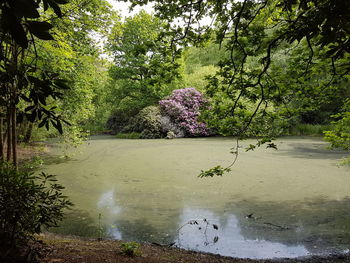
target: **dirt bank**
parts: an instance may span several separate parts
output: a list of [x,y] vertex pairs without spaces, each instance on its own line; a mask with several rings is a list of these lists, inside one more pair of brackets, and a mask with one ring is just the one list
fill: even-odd
[[331,263],[350,262],[350,254],[344,255],[336,255],[325,257],[312,257],[296,259],[268,260],[260,260],[238,259],[209,254],[190,251],[174,248],[160,246],[152,244],[141,244],[138,255],[132,257],[123,254],[123,250],[121,247],[122,241],[99,241],[91,239],[83,239],[75,237],[67,237],[48,234],[39,236],[46,246],[45,255],[41,262],[46,263],[55,263],[59,262],[72,263],[87,263],[118,262],[135,262],[139,263],[148,262],[162,262],[166,263],[175,262],[189,262],[193,263],[200,262],[219,262],[223,263],[227,262],[243,263],[264,262],[268,263],[277,262],[290,262],[313,263],[320,262]]

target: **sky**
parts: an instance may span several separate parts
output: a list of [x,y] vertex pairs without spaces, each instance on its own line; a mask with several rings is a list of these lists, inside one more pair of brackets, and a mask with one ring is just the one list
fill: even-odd
[[132,16],[138,13],[142,10],[144,10],[148,13],[151,13],[153,10],[151,3],[142,7],[139,6],[135,7],[133,11],[131,12],[130,13],[129,8],[130,4],[116,0],[107,0],[113,7],[113,9],[118,10],[121,15],[124,18],[130,16]]

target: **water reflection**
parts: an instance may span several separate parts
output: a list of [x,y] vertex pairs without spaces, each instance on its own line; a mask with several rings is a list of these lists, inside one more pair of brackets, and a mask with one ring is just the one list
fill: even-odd
[[117,215],[121,210],[120,206],[117,205],[116,202],[115,190],[111,190],[102,194],[97,203],[97,207],[99,210],[103,210],[108,211],[108,214],[113,215]]
[[[264,147],[249,153],[242,152],[238,163],[233,168],[231,174],[221,178],[200,179],[196,177],[199,171],[225,162],[232,157],[226,152],[232,146],[229,140],[221,139],[137,140],[114,140],[107,137],[84,146],[74,161],[47,166],[47,172],[59,175],[60,183],[66,186],[66,193],[83,213],[73,214],[61,224],[67,234],[94,236],[100,231],[100,225],[105,226],[111,238],[165,244],[169,244],[175,241],[178,246],[239,257],[263,258],[272,257],[293,257],[308,254],[328,253],[348,250],[350,243],[350,207],[349,190],[350,180],[348,168],[335,166],[338,157],[322,150],[325,144],[317,140],[284,140],[279,142],[279,151],[268,151]],[[186,225],[178,233],[177,229],[188,221],[200,218],[201,225]],[[219,226],[217,231],[211,224],[204,236],[205,223],[204,218],[210,219],[210,223]],[[249,219],[245,217],[253,212],[253,217]]]
[[[241,233],[239,221],[236,216],[232,214],[227,216],[226,222],[224,224],[220,224],[220,218],[210,211],[197,209],[185,208],[181,216],[181,224],[184,225],[179,231],[178,237],[176,241],[176,245],[183,248],[219,254],[226,256],[232,256],[242,258],[266,259],[267,258],[281,258],[286,257],[291,258],[309,255],[308,249],[301,245],[286,245],[276,242],[272,242],[262,239],[246,239]],[[201,218],[198,220],[192,221],[195,218]]]
[[86,211],[81,210],[77,209],[78,210],[73,210],[69,212],[66,212],[64,219],[60,223],[59,227],[50,228],[49,231],[55,233],[65,235],[72,235],[86,237],[94,237],[92,238],[105,237],[106,235],[106,227],[100,227],[94,218]]

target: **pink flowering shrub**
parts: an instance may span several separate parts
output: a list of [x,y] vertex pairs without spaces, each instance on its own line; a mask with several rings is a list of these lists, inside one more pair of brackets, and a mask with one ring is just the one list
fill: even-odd
[[200,113],[200,109],[204,107],[207,102],[201,93],[194,88],[185,88],[181,89],[174,90],[170,96],[165,99],[160,101],[159,104],[163,115],[168,116],[173,123],[179,128],[184,131],[186,136],[209,136],[209,131],[205,123],[199,122],[198,118]]

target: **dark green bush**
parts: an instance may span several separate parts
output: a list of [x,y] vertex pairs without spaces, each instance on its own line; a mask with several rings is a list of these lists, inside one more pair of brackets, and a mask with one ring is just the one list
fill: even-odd
[[126,108],[128,109],[121,108],[117,108],[109,118],[106,125],[107,129],[111,130],[113,134],[116,134],[121,132],[125,133],[132,132],[133,127],[130,127],[130,120],[136,116],[138,112],[138,110]]
[[9,164],[2,164],[0,167],[0,262],[20,262],[24,258],[26,261],[31,251],[28,247],[28,243],[32,240],[34,240],[33,235],[41,232],[42,227],[51,227],[56,226],[63,216],[63,209],[72,205],[68,199],[62,193],[64,187],[57,183],[54,176],[43,173],[36,175],[27,171],[18,171]]
[[141,245],[135,242],[125,242],[127,243],[122,243],[120,247],[122,252],[122,254],[132,257],[136,256],[141,255],[141,252],[139,250],[140,246]]
[[161,138],[165,136],[164,132],[161,125],[161,115],[159,107],[155,106],[148,106],[140,111],[136,117],[132,120],[133,130],[133,131],[141,133],[140,138],[144,139],[148,139]]
[[108,128],[112,130],[117,136],[117,138],[125,138],[129,139],[133,138],[148,139],[165,138],[168,132],[170,131],[174,133],[176,137],[184,137],[185,133],[183,129],[179,128],[168,116],[162,116],[159,106],[148,106],[139,111],[135,116],[132,116],[128,113],[119,110],[114,113],[110,118],[107,124]]

